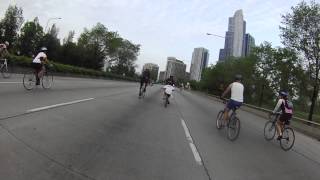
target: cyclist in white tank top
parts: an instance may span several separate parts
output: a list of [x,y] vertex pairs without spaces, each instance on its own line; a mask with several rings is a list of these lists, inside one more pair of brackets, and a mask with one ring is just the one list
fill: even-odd
[[235,78],[235,82],[231,83],[224,92],[221,97],[222,98],[226,95],[231,91],[231,96],[230,100],[226,105],[224,113],[224,119],[226,123],[229,118],[229,111],[233,109],[239,108],[242,105],[244,98],[243,99],[244,87],[242,83],[241,84],[242,78],[242,76],[240,75],[236,75]]

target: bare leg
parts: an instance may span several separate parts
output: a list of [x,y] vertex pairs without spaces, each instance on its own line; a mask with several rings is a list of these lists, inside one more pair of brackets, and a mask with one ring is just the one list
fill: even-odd
[[227,125],[227,122],[229,118],[229,109],[226,107],[224,111],[224,117],[223,115],[224,121]]

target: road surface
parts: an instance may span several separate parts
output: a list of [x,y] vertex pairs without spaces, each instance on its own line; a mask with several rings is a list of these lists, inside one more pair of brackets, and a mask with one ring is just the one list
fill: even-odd
[[228,140],[224,131],[218,131],[215,126],[215,116],[224,105],[210,98],[192,92],[182,91],[176,91],[168,107],[164,109],[161,97],[161,86],[148,87],[145,99],[137,99],[138,83],[133,83],[105,80],[60,77],[56,77],[52,89],[48,90],[38,88],[28,92],[22,87],[20,75],[15,75],[9,79],[0,79],[0,179],[7,180],[119,180],[251,180],[268,180],[272,179],[291,180],[319,180],[320,174],[320,142],[297,132],[295,147],[290,151],[284,152],[276,141],[266,142],[263,136],[263,128],[266,120],[239,109],[238,116],[241,121],[241,130],[239,138],[233,143]]

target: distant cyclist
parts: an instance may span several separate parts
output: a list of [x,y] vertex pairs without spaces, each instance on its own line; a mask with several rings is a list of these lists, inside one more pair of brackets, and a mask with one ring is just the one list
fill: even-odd
[[45,66],[44,66],[47,62],[47,57],[46,52],[47,54],[47,49],[46,47],[42,47],[37,55],[33,60],[32,65],[35,70],[36,78],[36,85],[40,85],[40,78],[42,77],[45,70]]
[[146,92],[146,88],[150,81],[150,71],[149,69],[145,69],[142,73],[140,80],[139,96],[143,95],[142,94],[142,90],[144,92]]
[[289,101],[288,100],[288,93],[285,91],[280,91],[277,104],[274,109],[273,112],[274,113],[281,111],[281,114],[276,124],[277,128],[276,128],[278,136],[277,140],[280,140],[282,137],[282,131],[284,124],[289,124],[290,119],[291,120],[293,112],[293,106],[291,102]]
[[244,88],[243,84],[241,83],[242,79],[242,75],[238,74],[239,75],[235,75],[235,81],[229,85],[222,95],[221,98],[224,98],[231,90],[231,97],[227,104],[226,105],[224,112],[224,120],[226,123],[229,118],[229,111],[236,108],[241,106],[243,102],[243,98]]
[[7,48],[8,50],[9,42],[7,41],[4,42],[6,43],[0,44],[0,58],[4,58],[8,53]]
[[163,94],[164,96],[165,99],[167,95],[168,99],[168,104],[170,104],[169,99],[170,98],[173,91],[174,91],[175,87],[173,76],[169,76],[171,77],[166,80],[166,85],[161,89],[165,89],[164,90]]

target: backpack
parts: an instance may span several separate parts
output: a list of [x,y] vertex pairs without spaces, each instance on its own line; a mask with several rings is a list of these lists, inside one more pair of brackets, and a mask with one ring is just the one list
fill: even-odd
[[293,114],[293,103],[291,101],[287,100],[285,100],[284,105],[284,109],[285,113],[289,114]]

